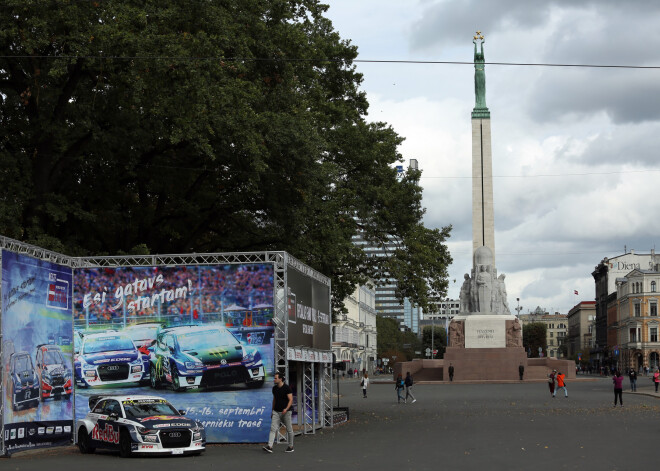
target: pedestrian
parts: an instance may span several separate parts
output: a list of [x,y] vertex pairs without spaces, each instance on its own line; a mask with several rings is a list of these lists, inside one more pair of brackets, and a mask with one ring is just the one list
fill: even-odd
[[656,393],[658,392],[658,388],[660,381],[660,372],[657,367],[653,375],[653,379],[655,387],[655,391]]
[[559,389],[563,389],[565,393],[565,397],[567,398],[568,397],[566,385],[565,380],[565,376],[566,375],[561,372],[557,372],[556,375],[557,386],[553,395],[553,396],[556,394]]
[[551,396],[554,398],[555,396],[555,378],[556,370],[553,370],[548,376],[548,384]]
[[363,377],[361,381],[361,385],[363,394],[363,398],[367,398],[367,389],[369,384],[369,380],[367,372],[366,371],[363,373]]
[[622,393],[623,387],[622,385],[623,381],[623,377],[620,371],[617,370],[613,378],[614,388],[614,407],[616,407],[618,397],[619,402],[622,408],[623,407],[622,398]]
[[406,400],[403,396],[403,392],[405,385],[404,386],[404,381],[401,374],[399,374],[395,382],[395,388],[397,392],[397,400],[399,404],[403,398],[405,404]]
[[291,410],[293,402],[293,397],[291,388],[286,384],[281,373],[276,372],[274,376],[274,385],[272,389],[273,399],[272,410],[271,427],[268,444],[262,448],[267,452],[272,453],[276,435],[283,423],[286,426],[288,446],[284,452],[290,453],[294,451],[294,435],[291,418],[292,414]]
[[523,379],[524,371],[524,366],[521,362],[518,369],[520,381],[524,380]]
[[631,368],[629,374],[630,383],[632,392],[636,392],[636,386],[637,374],[634,368]]
[[416,398],[414,396],[411,391],[413,384],[413,380],[411,375],[408,371],[404,382],[405,386],[406,393],[404,401],[407,402],[408,397],[412,397],[412,403],[416,402]]
[[454,373],[454,367],[450,362],[450,365],[448,369],[449,376],[450,380],[450,382],[453,381]]

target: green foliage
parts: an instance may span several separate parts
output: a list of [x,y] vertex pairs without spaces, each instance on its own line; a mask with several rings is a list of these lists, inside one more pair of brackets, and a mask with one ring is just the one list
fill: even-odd
[[[422,225],[420,173],[412,170],[399,178],[393,166],[402,160],[397,148],[403,139],[384,123],[366,123],[368,102],[359,88],[363,77],[355,71],[356,48],[340,38],[323,14],[328,7],[315,0],[255,0],[250,2],[121,0],[111,1],[5,0],[0,17],[0,91],[1,159],[0,234],[73,255],[211,252],[284,250],[332,278],[335,310],[357,284],[389,274],[400,280],[398,295],[428,309],[430,292],[445,293],[450,256],[444,243],[451,228],[431,230]],[[396,236],[402,247],[390,258],[372,259],[351,242],[358,231],[375,244]]]
[[523,326],[523,346],[528,353],[531,350],[530,356],[534,358],[539,357],[538,347],[541,347],[543,351],[547,353],[546,324],[539,322],[532,322]]
[[[390,358],[390,367],[395,362],[411,360],[414,356],[414,352],[422,347],[419,338],[412,332],[402,332],[397,321],[391,318],[386,318],[378,315],[377,320],[377,329],[378,335],[377,352],[378,358]],[[398,358],[393,359],[394,355]]]
[[[437,325],[433,326],[425,326],[422,331],[422,354],[425,359],[426,357],[426,348],[433,350],[434,347],[439,352],[432,358],[439,359],[443,358],[446,350],[447,342],[447,333],[444,327]],[[433,333],[433,339],[431,338]]]

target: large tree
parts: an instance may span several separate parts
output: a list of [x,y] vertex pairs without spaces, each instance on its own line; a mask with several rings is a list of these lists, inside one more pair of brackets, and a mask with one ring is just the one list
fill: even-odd
[[523,326],[523,346],[528,353],[529,356],[534,358],[539,357],[539,348],[547,354],[547,327],[545,323],[541,322],[532,322]]
[[[428,308],[430,293],[447,291],[447,265],[452,261],[444,243],[451,228],[427,230],[422,223],[420,172],[410,171],[398,175],[394,165],[402,160],[397,148],[403,140],[387,124],[367,122],[368,104],[353,63],[358,49],[339,37],[324,14],[327,7],[315,0],[189,1],[116,0],[112,1],[4,0],[0,17],[0,155],[1,161],[0,234],[70,254],[173,253],[232,251],[285,250],[332,278],[335,309],[358,282],[390,276],[399,279],[399,295]],[[402,244],[392,257],[373,260],[351,242],[358,231],[376,245],[395,238]]]

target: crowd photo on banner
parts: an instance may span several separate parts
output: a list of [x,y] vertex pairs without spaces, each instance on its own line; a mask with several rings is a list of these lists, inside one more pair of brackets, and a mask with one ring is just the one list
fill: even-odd
[[201,422],[205,428],[208,442],[262,442],[267,440],[270,426],[271,391],[265,384],[271,382],[274,373],[273,268],[272,264],[230,264],[207,266],[128,267],[75,269],[73,282],[74,372],[76,399],[76,417],[83,417],[88,411],[88,397],[97,394],[155,394],[166,399],[190,418]]

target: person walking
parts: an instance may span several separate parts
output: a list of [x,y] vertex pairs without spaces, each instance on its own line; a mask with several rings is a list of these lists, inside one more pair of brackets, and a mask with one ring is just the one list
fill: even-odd
[[553,370],[548,376],[548,384],[551,396],[554,398],[555,396],[555,378],[556,370]]
[[617,397],[622,408],[623,406],[622,400],[623,382],[623,377],[620,371],[616,371],[616,372],[613,378],[614,388],[614,407],[616,407],[617,401]]
[[454,373],[454,367],[450,362],[450,365],[448,369],[449,376],[450,382],[453,381]]
[[363,394],[363,398],[367,398],[367,389],[369,384],[369,380],[367,372],[366,371],[363,373],[363,377],[361,381],[361,385]]
[[395,382],[395,388],[397,392],[397,400],[399,404],[403,398],[404,404],[407,400],[402,396],[405,385],[404,386],[404,381],[401,374],[399,374]]
[[273,453],[273,446],[276,435],[283,423],[286,426],[288,446],[285,451],[288,453],[294,452],[294,435],[291,418],[292,414],[291,410],[293,402],[293,397],[291,388],[286,384],[281,373],[276,372],[274,376],[274,385],[272,389],[273,399],[272,410],[271,427],[268,444],[262,448],[265,452]]
[[524,380],[523,379],[524,371],[524,366],[521,362],[518,369],[520,381]]
[[566,385],[565,380],[565,376],[566,375],[561,372],[557,372],[556,375],[557,386],[554,393],[553,394],[553,398],[556,393],[557,393],[559,389],[563,389],[565,393],[565,397],[567,398],[568,397]]
[[629,374],[630,383],[632,392],[636,392],[636,386],[637,374],[634,368],[631,368]]
[[660,381],[660,372],[657,367],[653,375],[653,381],[655,386],[655,390],[656,394],[658,392],[658,388]]
[[413,380],[411,375],[408,371],[404,382],[405,386],[406,394],[404,401],[407,402],[408,397],[412,397],[412,403],[416,402],[416,398],[414,396],[411,391],[413,384]]

